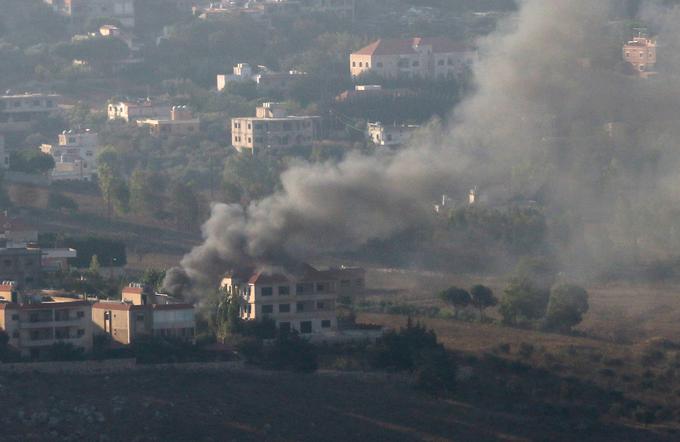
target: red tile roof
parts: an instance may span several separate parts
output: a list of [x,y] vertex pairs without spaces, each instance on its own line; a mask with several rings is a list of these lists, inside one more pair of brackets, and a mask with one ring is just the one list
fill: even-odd
[[380,39],[364,47],[353,53],[355,55],[402,55],[413,54],[416,52],[414,48],[420,46],[431,46],[434,53],[464,52],[472,49],[466,44],[456,42],[446,37],[416,37],[409,39]]

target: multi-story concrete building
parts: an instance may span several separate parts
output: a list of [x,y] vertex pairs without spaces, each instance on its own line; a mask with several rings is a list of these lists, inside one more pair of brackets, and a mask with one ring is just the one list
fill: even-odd
[[55,167],[51,173],[52,180],[80,180],[87,181],[91,180],[96,173],[97,167],[97,157],[99,148],[98,135],[88,129],[82,132],[68,131],[63,131],[58,137],[58,145],[44,144],[41,147],[42,152],[52,156],[55,161]]
[[28,93],[26,94],[0,95],[0,133],[5,132],[24,132],[31,129],[32,124],[58,111],[58,104],[61,96],[54,94]]
[[623,59],[632,66],[636,74],[642,78],[646,78],[656,74],[655,69],[657,58],[657,44],[656,40],[648,37],[641,33],[640,35],[627,42],[623,47]]
[[15,281],[18,287],[21,288],[25,286],[30,287],[38,283],[42,276],[42,250],[32,245],[27,246],[0,248],[0,281],[8,280]]
[[169,119],[148,119],[138,120],[137,123],[140,127],[148,127],[151,135],[158,137],[175,136],[186,136],[199,134],[200,128],[200,119],[194,117],[192,111],[186,106],[172,106]]
[[75,20],[84,23],[87,19],[110,18],[117,20],[124,26],[130,28],[134,27],[135,23],[135,0],[44,0],[44,2],[51,5],[56,12],[71,17]]
[[398,147],[407,143],[413,134],[413,132],[420,127],[416,125],[385,125],[380,122],[369,122],[367,126],[367,136],[374,145],[388,147]]
[[445,37],[427,38],[416,37],[411,39],[381,39],[355,52],[350,55],[350,72],[353,77],[357,77],[363,74],[374,73],[383,78],[402,78],[446,79],[458,75],[473,63],[477,55],[475,50],[464,44],[457,43]]
[[4,330],[9,337],[9,345],[20,352],[23,357],[39,358],[45,355],[53,345],[59,342],[70,343],[86,352],[91,351],[93,340],[91,314],[91,305],[88,301],[68,298],[49,298],[35,297],[31,299],[23,299],[10,282],[4,282],[0,287],[0,330]]
[[95,334],[110,336],[113,342],[124,345],[133,344],[137,338],[145,336],[170,337],[187,340],[193,340],[195,335],[195,313],[193,305],[178,302],[166,295],[154,293],[137,284],[133,284],[123,290],[121,301],[101,301],[94,304],[92,308],[92,316]]
[[317,116],[289,116],[281,104],[277,103],[265,103],[256,109],[256,117],[240,117],[231,119],[232,145],[240,152],[247,151],[251,153],[255,153],[261,150],[274,150],[295,147],[311,147],[314,140],[318,138],[320,132],[321,118]]
[[336,301],[339,294],[346,295],[364,290],[364,275],[362,269],[334,269],[320,271],[306,264],[292,271],[269,272],[258,271],[248,276],[233,274],[226,275],[221,282],[221,287],[227,294],[238,297],[242,303],[240,310],[241,318],[245,320],[259,320],[269,318],[275,321],[277,327],[282,330],[296,330],[302,334],[328,333],[337,330]]
[[108,104],[107,113],[109,120],[123,120],[127,122],[133,122],[144,119],[170,119],[171,107],[168,105],[155,103],[149,100],[140,100],[138,101],[124,101]]

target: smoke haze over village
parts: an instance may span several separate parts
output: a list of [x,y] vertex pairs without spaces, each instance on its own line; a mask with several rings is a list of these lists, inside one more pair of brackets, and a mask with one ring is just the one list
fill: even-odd
[[[203,227],[204,242],[183,258],[181,268],[171,271],[165,285],[173,291],[188,278],[198,284],[213,285],[225,270],[243,265],[280,265],[325,253],[357,249],[373,239],[385,239],[407,228],[427,223],[433,202],[443,193],[462,195],[474,185],[495,200],[542,199],[551,215],[573,221],[569,231],[552,232],[562,265],[586,265],[621,250],[607,243],[616,241],[625,250],[649,238],[650,230],[673,228],[668,225],[637,224],[629,221],[655,205],[662,211],[676,210],[680,131],[674,117],[680,110],[680,93],[672,76],[646,83],[625,75],[618,64],[621,39],[626,37],[615,21],[623,7],[618,1],[556,0],[523,0],[519,12],[500,24],[498,30],[480,42],[480,59],[474,68],[475,91],[452,112],[449,121],[429,125],[409,148],[390,155],[350,155],[338,164],[296,164],[283,174],[281,190],[244,208],[237,205],[214,204],[211,217]],[[679,11],[653,2],[642,6],[639,14],[657,30],[665,52],[680,40],[677,21],[670,19]],[[674,66],[678,61],[669,55],[661,69]],[[592,236],[583,228],[587,224],[598,234]],[[631,242],[619,241],[628,235]]]

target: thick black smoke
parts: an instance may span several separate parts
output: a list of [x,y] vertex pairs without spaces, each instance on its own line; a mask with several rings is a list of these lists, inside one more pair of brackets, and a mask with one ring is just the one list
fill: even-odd
[[[651,203],[673,208],[677,201],[680,129],[674,118],[680,114],[680,91],[675,73],[680,71],[679,58],[660,49],[659,58],[667,62],[656,79],[642,80],[628,75],[621,59],[621,44],[631,33],[617,16],[627,3],[615,0],[524,0],[517,14],[500,24],[498,30],[480,43],[480,60],[474,68],[475,92],[452,113],[449,123],[424,131],[413,145],[393,155],[379,154],[372,156],[354,154],[337,164],[299,164],[282,175],[282,190],[245,208],[236,205],[214,204],[210,218],[203,227],[204,243],[193,249],[167,277],[166,288],[179,292],[190,283],[214,287],[225,270],[255,265],[279,265],[332,251],[354,250],[373,239],[386,239],[408,228],[426,224],[432,219],[431,202],[443,191],[477,186],[499,198],[532,197],[541,191],[550,212],[581,228],[570,233],[561,253],[564,265],[606,260],[621,250],[653,240],[650,231],[663,231],[658,210],[653,222],[633,222]],[[652,4],[644,6],[641,13],[671,47],[680,44],[675,10]]]

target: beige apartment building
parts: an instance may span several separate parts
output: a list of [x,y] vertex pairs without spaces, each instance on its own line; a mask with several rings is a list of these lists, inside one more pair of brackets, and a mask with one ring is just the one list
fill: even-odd
[[240,152],[245,152],[255,153],[261,150],[273,150],[297,147],[312,147],[314,139],[318,139],[321,125],[321,118],[317,116],[288,116],[281,103],[263,103],[263,105],[256,108],[256,117],[240,117],[231,119],[232,146]]
[[352,77],[357,77],[363,74],[374,73],[383,78],[400,78],[445,79],[459,75],[467,68],[471,66],[477,56],[476,50],[464,44],[458,43],[444,37],[423,38],[417,37],[409,39],[380,39],[350,55],[350,70]]
[[200,132],[200,119],[195,118],[191,110],[186,106],[172,106],[170,113],[170,119],[165,119],[151,118],[136,121],[139,127],[148,127],[151,135],[156,137],[179,136],[186,136],[195,135]]
[[247,277],[230,273],[222,279],[221,288],[229,294],[239,296],[243,303],[240,310],[242,320],[260,320],[264,318],[272,318],[280,330],[295,330],[304,335],[333,332],[337,330],[336,300],[339,295],[350,295],[363,293],[365,273],[362,269],[331,269],[321,271],[305,264],[291,272],[268,272],[258,271]]
[[39,358],[47,352],[53,344],[60,342],[72,344],[86,352],[92,351],[93,341],[91,311],[91,305],[88,301],[69,298],[49,297],[24,297],[17,293],[15,286],[9,282],[5,281],[0,286],[0,330],[4,330],[9,337],[9,345],[19,351],[23,357]]
[[102,301],[95,303],[92,307],[92,321],[94,325],[94,333],[100,335],[108,335],[113,342],[124,345],[133,344],[137,338],[144,336],[170,337],[187,340],[193,340],[195,335],[195,313],[193,305],[177,302],[167,295],[154,293],[145,289],[136,283],[123,290],[121,301]]
[[657,58],[657,41],[642,34],[627,42],[623,47],[623,57],[626,62],[630,64],[638,76],[642,78],[646,78],[656,74],[655,69]]

